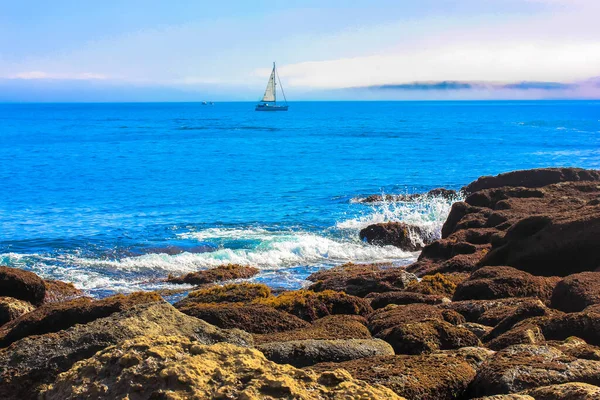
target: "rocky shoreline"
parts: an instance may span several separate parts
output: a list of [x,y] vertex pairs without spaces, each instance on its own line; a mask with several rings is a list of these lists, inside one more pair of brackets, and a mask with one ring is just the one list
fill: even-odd
[[157,293],[137,293],[96,300],[88,298],[69,283],[44,280],[32,273],[0,266],[0,398],[5,399],[381,399],[600,399],[600,172],[565,167],[511,172],[493,177],[483,177],[463,188],[465,200],[454,203],[438,241],[419,237],[419,229],[401,223],[380,224],[367,228],[360,236],[373,245],[396,245],[412,251],[423,248],[418,260],[404,269],[382,264],[347,264],[310,275],[307,289],[275,293],[263,284],[229,283],[233,279],[246,279],[259,271],[251,267],[232,265],[167,279],[171,282],[201,285],[172,306]]

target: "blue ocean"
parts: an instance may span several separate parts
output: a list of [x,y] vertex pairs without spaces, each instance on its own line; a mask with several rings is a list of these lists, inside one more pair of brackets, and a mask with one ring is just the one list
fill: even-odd
[[289,112],[257,113],[252,103],[216,103],[212,106],[193,103],[85,104],[0,104],[0,264],[31,270],[46,278],[70,281],[91,295],[101,297],[114,293],[175,287],[162,282],[165,277],[232,263],[256,265],[262,272],[252,280],[283,288],[301,288],[310,272],[347,262],[391,262],[401,265],[414,261],[418,254],[391,247],[374,247],[359,241],[358,230],[374,222],[403,221],[419,225],[438,237],[453,200],[431,197],[415,203],[395,202],[364,204],[359,201],[365,195],[418,193],[439,187],[458,189],[480,176],[533,167],[564,166],[600,168],[600,101],[561,101],[485,102],[303,102],[291,103]]

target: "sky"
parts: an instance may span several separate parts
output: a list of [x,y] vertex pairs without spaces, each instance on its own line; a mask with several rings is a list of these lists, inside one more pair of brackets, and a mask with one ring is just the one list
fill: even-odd
[[468,99],[600,98],[600,0],[352,0],[288,1],[120,0],[87,1],[75,0],[0,0],[0,101],[171,101],[234,100],[255,101],[262,95],[273,61],[277,61],[279,75],[290,100]]

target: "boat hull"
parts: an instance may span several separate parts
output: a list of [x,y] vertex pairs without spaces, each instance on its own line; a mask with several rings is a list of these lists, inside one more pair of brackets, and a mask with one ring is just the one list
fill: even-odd
[[287,105],[283,106],[278,105],[260,104],[259,104],[255,107],[255,111],[285,111],[289,110]]

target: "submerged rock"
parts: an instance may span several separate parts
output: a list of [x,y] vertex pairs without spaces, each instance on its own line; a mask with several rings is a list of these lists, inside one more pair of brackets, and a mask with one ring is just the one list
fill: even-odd
[[84,324],[78,324],[59,332],[26,337],[11,344],[8,348],[0,349],[0,398],[10,400],[36,399],[38,390],[45,384],[52,383],[58,374],[67,370],[76,362],[93,356],[97,352],[111,345],[140,336],[178,335],[186,337],[204,344],[210,344],[223,341],[241,345],[253,345],[251,334],[238,330],[223,330],[196,318],[190,317],[178,311],[168,303],[158,302],[138,305],[124,311]]
[[170,276],[166,281],[170,283],[199,285],[236,279],[244,279],[249,278],[259,273],[258,269],[254,267],[235,264],[228,264],[205,270],[191,273],[177,277]]
[[395,246],[408,251],[419,251],[425,244],[429,243],[433,240],[428,233],[420,227],[406,224],[401,222],[388,222],[386,223],[379,223],[371,225],[361,230],[359,234],[360,239],[370,244],[382,246],[390,245]]
[[325,362],[339,362],[368,357],[384,355],[394,355],[394,351],[388,343],[379,339],[347,339],[325,340],[305,339],[307,340],[297,340],[282,342],[277,342],[265,343],[257,346],[258,350],[265,354],[266,358],[279,364],[288,364],[298,367],[304,367],[318,363]]
[[393,392],[379,385],[371,385],[353,378],[343,370],[327,371],[320,374],[308,371],[303,371],[287,365],[279,365],[267,360],[259,351],[224,343],[209,346],[180,337],[162,337],[140,337],[106,349],[87,360],[79,362],[55,381],[42,395],[45,400],[63,400],[92,397],[105,399],[124,398],[156,398],[201,399],[226,398],[247,399],[268,399],[293,398],[311,400],[348,398],[383,399],[400,399]]
[[244,330],[251,333],[264,334],[279,332],[302,328],[309,327],[309,323],[289,313],[275,309],[266,305],[256,304],[222,303],[195,303],[177,303],[176,306],[180,311],[188,315],[201,319],[218,327],[227,329],[236,328]]
[[311,274],[306,280],[316,282],[308,288],[314,291],[332,290],[342,291],[348,294],[356,296],[363,297],[370,293],[378,293],[401,290],[406,288],[410,283],[418,281],[416,275],[407,272],[400,268],[375,264],[357,264],[350,263]]
[[26,301],[35,305],[41,304],[44,300],[46,288],[42,279],[34,273],[15,268],[0,266],[0,296],[5,297],[10,297]]

